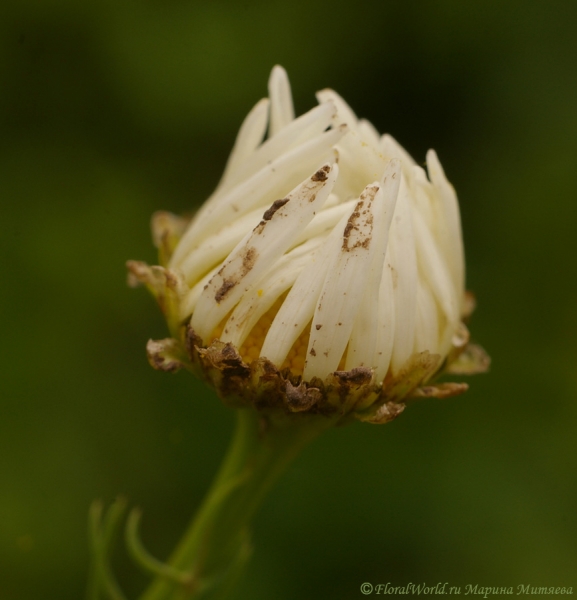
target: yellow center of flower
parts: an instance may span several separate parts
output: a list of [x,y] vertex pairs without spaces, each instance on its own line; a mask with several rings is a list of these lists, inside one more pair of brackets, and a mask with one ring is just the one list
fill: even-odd
[[[258,359],[266,336],[271,325],[287,294],[283,294],[264,315],[260,318],[247,337],[238,351],[242,359],[245,363],[249,364]],[[280,368],[282,370],[289,369],[294,376],[301,376],[305,367],[306,354],[309,342],[311,324],[309,323],[294,343]],[[214,330],[210,338],[211,340],[220,339],[230,315],[230,313]],[[345,365],[346,351],[340,362],[338,370],[343,370]]]

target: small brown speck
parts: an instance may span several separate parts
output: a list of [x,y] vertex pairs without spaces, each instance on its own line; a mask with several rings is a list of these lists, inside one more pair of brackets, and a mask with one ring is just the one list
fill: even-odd
[[310,353],[312,356],[316,356],[316,352],[314,348],[311,348]]
[[330,169],[328,166],[324,166],[314,174],[310,179],[314,182],[322,182],[327,180],[327,173],[328,173]]
[[224,279],[222,284],[218,291],[216,292],[215,296],[215,300],[218,304],[238,282],[231,279]]
[[354,228],[354,224],[349,221],[346,226],[344,231],[343,236],[344,238],[348,238],[350,235],[351,230]]
[[245,252],[243,257],[242,272],[241,276],[243,276],[251,270],[255,263],[257,256],[257,252],[255,248],[251,246],[251,247],[247,248]]
[[261,234],[264,229],[266,225],[266,221],[265,220],[261,220],[258,224],[253,230],[254,233]]
[[315,327],[317,331],[321,329],[322,325],[323,324],[316,324],[316,326]]
[[289,198],[279,199],[274,201],[270,208],[263,214],[263,218],[265,221],[269,221],[275,213],[276,211],[289,202]]

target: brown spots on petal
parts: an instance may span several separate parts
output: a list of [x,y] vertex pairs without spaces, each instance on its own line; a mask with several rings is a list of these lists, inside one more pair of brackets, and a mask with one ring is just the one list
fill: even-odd
[[231,289],[235,287],[238,282],[231,278],[225,278],[221,286],[217,291],[215,295],[215,300],[218,304],[224,299]]
[[[242,260],[242,265],[239,272],[229,277],[224,277],[221,285],[215,295],[215,302],[220,303],[228,294],[246,275],[254,266],[258,253],[253,246],[243,249]],[[224,267],[219,271],[218,275],[222,275]]]
[[326,181],[328,177],[328,173],[330,172],[330,168],[327,164],[319,170],[314,174],[312,175],[311,180],[314,182],[322,182]]
[[[373,199],[379,188],[375,186],[369,188],[363,193],[348,220],[343,233],[342,251],[349,252],[357,248],[361,248],[368,249],[372,238],[373,220],[373,216],[372,212],[367,213],[371,206]],[[370,229],[366,235],[357,235],[357,240],[351,243],[351,235],[355,232],[360,232],[359,219],[363,217],[364,225]],[[368,200],[367,208],[363,210],[366,200]]]
[[321,329],[322,328],[322,324],[316,324],[315,327],[317,331]]
[[316,352],[314,348],[311,348],[310,352],[308,353],[311,354],[309,355],[316,356]]
[[276,211],[289,202],[289,198],[279,199],[274,201],[270,208],[263,214],[263,220],[267,221],[271,220]]
[[263,231],[265,227],[267,222],[265,220],[261,220],[257,226],[253,229],[253,233],[259,234]]
[[350,236],[351,231],[355,228],[354,220],[359,216],[359,212],[353,212],[348,221],[343,234],[343,248],[345,248],[348,243],[348,239]]
[[241,277],[244,277],[253,267],[255,263],[258,253],[254,247],[248,247],[244,252],[242,266],[242,270]]

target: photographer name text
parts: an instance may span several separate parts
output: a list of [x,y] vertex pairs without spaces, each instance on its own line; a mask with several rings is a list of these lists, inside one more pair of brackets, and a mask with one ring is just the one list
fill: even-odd
[[382,584],[374,584],[367,582],[360,585],[360,591],[365,595],[464,595],[479,596],[485,598],[493,596],[513,595],[520,596],[573,595],[573,587],[551,586],[540,586],[529,584],[520,584],[516,586],[486,586],[478,584],[468,584],[464,586],[451,586],[447,582],[434,585],[408,583],[403,586],[394,585],[390,583]]

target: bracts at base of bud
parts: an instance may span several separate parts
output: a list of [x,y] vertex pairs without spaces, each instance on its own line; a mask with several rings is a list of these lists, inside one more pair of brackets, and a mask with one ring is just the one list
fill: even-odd
[[380,425],[391,421],[404,411],[406,400],[431,397],[444,398],[464,393],[469,387],[463,383],[430,383],[431,378],[438,372],[441,365],[441,357],[426,351],[414,354],[397,376],[391,376],[379,383],[372,369],[361,367],[331,373],[323,380],[314,377],[311,381],[304,381],[288,369],[280,369],[267,359],[262,357],[248,364],[242,358],[234,345],[215,339],[209,346],[203,346],[201,339],[190,326],[186,329],[183,342],[170,338],[158,341],[148,341],[147,350],[150,365],[159,370],[173,372],[183,367],[202,377],[218,394],[225,404],[237,408],[251,407],[264,413],[278,412],[298,418],[302,415],[323,415],[341,423],[355,419]]

